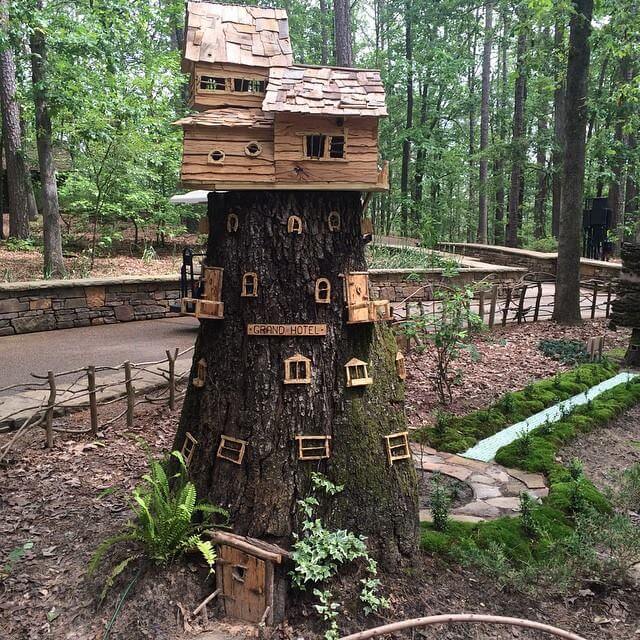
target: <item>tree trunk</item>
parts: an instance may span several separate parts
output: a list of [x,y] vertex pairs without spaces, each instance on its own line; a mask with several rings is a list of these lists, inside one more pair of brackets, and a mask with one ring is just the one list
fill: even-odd
[[[44,273],[46,277],[58,278],[64,276],[66,272],[63,258],[56,173],[53,155],[51,122],[46,91],[46,44],[43,31],[35,28],[31,35],[30,41],[32,56],[32,72],[36,126],[36,136],[39,164],[42,199],[44,250]],[[37,0],[37,9],[42,10],[42,0]]]
[[[388,464],[384,436],[407,429],[403,412],[403,386],[395,371],[396,342],[387,327],[379,324],[346,324],[342,275],[366,269],[360,226],[362,208],[358,192],[255,192],[209,194],[210,232],[206,263],[225,268],[222,289],[225,320],[203,320],[195,348],[192,379],[202,358],[207,363],[204,388],[189,386],[174,446],[181,449],[187,430],[199,442],[189,469],[201,496],[230,509],[233,531],[288,546],[297,527],[296,501],[308,494],[311,471],[324,472],[331,480],[345,485],[344,492],[332,499],[333,524],[368,536],[368,547],[389,567],[415,553],[418,530],[416,478],[411,459]],[[271,337],[246,335],[248,323],[326,323],[325,337]],[[331,456],[324,461],[298,460],[296,435],[331,435]],[[284,360],[298,353],[311,359],[311,384],[283,384]],[[345,363],[354,357],[369,363],[372,386],[345,388]],[[216,457],[222,434],[247,442],[241,465]],[[316,304],[313,285],[318,277],[331,280],[331,304]],[[242,274],[256,272],[258,279],[257,297],[240,297]],[[303,234],[287,234],[287,218],[292,211],[303,219]],[[340,213],[341,231],[330,233],[326,225],[329,211]],[[238,215],[241,223],[236,234],[226,232],[226,215],[232,211]]]
[[[29,215],[26,184],[27,175],[23,153],[21,136],[19,107],[16,94],[16,72],[13,51],[6,42],[4,47],[0,48],[0,106],[2,113],[3,136],[7,174],[7,184],[10,220],[9,235],[18,238],[27,238],[29,234]],[[8,0],[0,0],[0,26],[3,36],[7,37],[8,21]]]
[[538,143],[536,157],[536,165],[538,176],[537,186],[534,203],[534,238],[540,239],[546,236],[546,204],[548,188],[547,160],[545,144],[544,143],[545,133],[547,129],[546,116],[541,113],[538,122]]
[[[563,74],[562,79],[557,79],[554,91],[554,140],[552,157],[552,235],[557,239],[559,232],[559,226],[562,192],[562,163],[564,152],[564,110],[565,88],[564,84],[565,78]],[[559,21],[555,28],[554,41],[555,57],[559,59],[560,53],[564,48],[564,26]]]
[[479,176],[479,212],[477,242],[484,244],[488,243],[488,160],[487,151],[489,139],[490,96],[491,62],[493,27],[492,21],[493,15],[493,0],[485,0],[485,21],[482,66],[482,79],[480,121],[480,153]]
[[512,163],[508,204],[508,216],[506,246],[517,247],[519,243],[518,232],[521,224],[522,208],[522,195],[524,191],[524,166],[526,158],[525,139],[525,108],[527,79],[525,64],[525,58],[527,50],[527,33],[524,21],[520,18],[516,58],[516,76],[514,94],[513,130],[512,135]]
[[500,151],[496,154],[494,162],[494,177],[496,186],[495,199],[494,228],[494,244],[499,245],[504,244],[505,240],[504,212],[505,192],[504,165],[504,155],[503,146],[507,135],[504,111],[507,100],[508,84],[507,61],[508,46],[507,42],[508,32],[508,19],[505,13],[503,17],[502,36],[500,44],[500,59],[499,63],[500,69],[499,79],[500,87],[498,93],[498,103],[496,111],[496,118],[498,122],[498,134],[501,145]]
[[405,58],[407,67],[406,86],[406,110],[405,133],[402,146],[402,158],[400,184],[401,198],[401,212],[402,232],[404,236],[409,236],[409,169],[411,153],[411,137],[413,125],[413,105],[414,101],[413,90],[413,48],[412,25],[412,7],[411,0],[406,0],[405,5]]
[[333,0],[334,12],[335,50],[336,58],[336,65],[344,67],[352,67],[354,63],[351,38],[351,23],[350,0]]
[[579,282],[580,278],[581,237],[584,190],[585,156],[585,142],[587,119],[587,94],[590,53],[589,39],[593,9],[593,0],[573,0],[574,12],[571,18],[567,73],[565,133],[565,153],[563,165],[563,190],[559,232],[556,286],[553,319],[564,324],[575,324],[581,322]]
[[328,29],[328,11],[327,0],[320,0],[320,24],[321,46],[321,65],[327,65],[329,56],[328,51],[329,40]]

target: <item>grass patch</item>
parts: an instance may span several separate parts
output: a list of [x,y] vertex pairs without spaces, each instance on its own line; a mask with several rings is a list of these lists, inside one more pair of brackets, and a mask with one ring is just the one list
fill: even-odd
[[458,267],[458,263],[455,260],[444,257],[438,253],[424,249],[418,250],[400,247],[388,247],[372,244],[367,246],[367,263],[369,268],[386,269],[436,268],[449,269],[454,269]]
[[489,408],[471,413],[465,416],[441,416],[435,427],[424,427],[414,433],[414,439],[438,450],[454,453],[462,452],[475,445],[478,441],[488,437],[511,425],[525,420],[531,416],[557,403],[583,392],[616,374],[617,366],[608,361],[596,364],[584,364],[568,372],[529,385],[524,389],[504,396]]

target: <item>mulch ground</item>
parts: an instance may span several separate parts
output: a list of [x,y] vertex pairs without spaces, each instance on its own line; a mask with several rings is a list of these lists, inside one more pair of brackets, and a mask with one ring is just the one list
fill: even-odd
[[[134,428],[129,430],[121,419],[96,439],[57,434],[53,451],[44,450],[42,432],[29,433],[13,452],[11,461],[0,473],[0,637],[10,640],[90,640],[103,638],[103,629],[116,608],[117,598],[133,575],[118,580],[100,608],[97,601],[105,576],[104,570],[91,578],[86,575],[89,559],[99,543],[123,527],[130,515],[126,498],[147,468],[144,440],[154,456],[170,450],[180,411],[172,414],[164,407],[145,406],[137,408]],[[590,640],[637,638],[640,633],[640,600],[636,591],[615,588],[571,593],[564,598],[531,597],[501,591],[481,574],[422,555],[410,566],[382,580],[393,604],[383,619],[374,616],[366,619],[345,612],[342,631],[354,631],[393,620],[438,613],[470,611],[523,617],[545,621],[579,633]],[[586,337],[603,333],[603,322],[567,331],[547,325],[512,327],[474,340],[479,357],[465,355],[460,364],[464,374],[455,391],[454,409],[459,412],[486,404],[503,392],[519,388],[535,377],[552,374],[562,366],[536,352],[537,341],[542,337],[566,335]],[[206,626],[188,614],[214,588],[195,557],[165,569],[147,569],[133,587],[112,630],[112,640],[176,640],[191,637]],[[540,638],[536,634],[495,627],[460,627],[421,632],[423,638]],[[414,423],[434,410],[434,392],[409,362],[408,399]],[[320,628],[309,605],[296,606],[297,617],[277,632],[278,640],[315,636]],[[57,419],[57,425],[76,429],[89,423],[87,413],[81,412]],[[34,544],[23,557],[10,564],[8,554],[28,541]],[[127,554],[122,547],[108,556],[103,567],[112,567]],[[123,411],[119,402],[104,409],[103,421]],[[592,446],[594,465],[598,448],[612,440],[609,436]],[[638,413],[628,413],[628,426],[638,425]],[[623,334],[607,343],[609,347],[624,341]],[[234,630],[235,637],[245,637],[241,629]],[[0,446],[6,442],[8,434],[0,435]],[[221,629],[214,619],[209,628]],[[640,439],[630,432],[628,440]]]

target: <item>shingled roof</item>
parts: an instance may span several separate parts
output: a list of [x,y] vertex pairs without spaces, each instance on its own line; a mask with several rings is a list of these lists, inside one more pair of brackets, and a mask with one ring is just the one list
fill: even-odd
[[331,115],[387,116],[384,90],[379,71],[330,67],[318,67],[301,65],[284,68],[271,68],[263,106],[263,111],[271,111]]
[[189,126],[195,125],[216,127],[221,126],[259,128],[269,128],[273,127],[274,114],[264,112],[258,108],[245,108],[241,109],[224,107],[198,113],[183,118],[173,123],[174,125]]
[[197,62],[218,63],[222,62],[261,67],[282,66],[292,65],[293,59],[289,35],[287,14],[285,10],[247,6],[215,4],[207,2],[189,1],[187,5],[187,29],[183,62],[183,70],[189,71],[190,63]]

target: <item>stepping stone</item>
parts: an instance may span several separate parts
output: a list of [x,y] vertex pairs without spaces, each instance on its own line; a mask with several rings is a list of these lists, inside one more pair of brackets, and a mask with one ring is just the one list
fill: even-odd
[[422,522],[432,522],[432,518],[431,511],[428,509],[420,509],[419,514],[419,521]]
[[493,498],[500,497],[502,494],[499,487],[484,484],[476,483],[470,483],[472,490],[473,488],[474,498],[477,500],[483,500],[487,498]]
[[487,519],[491,519],[496,518],[502,515],[500,509],[495,506],[491,505],[484,501],[478,500],[458,508],[455,510],[456,514],[461,514],[474,516]]
[[506,471],[509,475],[523,483],[530,489],[541,489],[546,487],[545,478],[540,474],[526,472],[514,469],[507,468]]
[[502,495],[507,496],[515,497],[521,495],[519,494],[528,489],[528,487],[522,483],[515,480],[513,480],[502,486]]
[[410,447],[413,453],[418,455],[421,453],[425,454],[430,455],[438,454],[438,451],[428,446],[415,443],[410,443]]
[[445,475],[453,477],[459,480],[464,481],[472,474],[472,470],[467,468],[456,465],[451,465],[447,463],[441,465],[439,471]]
[[504,471],[500,468],[492,465],[487,467],[484,472],[487,475],[495,479],[501,483],[507,483],[509,480],[509,475]]
[[414,459],[417,465],[418,466],[426,464],[444,464],[444,459],[438,455],[426,454],[424,455],[414,454]]
[[475,470],[482,471],[486,470],[487,464],[483,462],[467,458],[465,458],[455,454],[452,454],[445,458],[448,464],[458,464]]
[[543,498],[548,496],[549,494],[549,488],[545,487],[544,488],[538,489],[533,489],[529,491],[529,493],[534,495],[539,498]]
[[520,503],[519,498],[511,497],[497,497],[493,498],[487,499],[487,503],[493,507],[500,509],[515,511],[519,511],[520,507]]
[[489,485],[494,485],[497,483],[495,478],[483,474],[473,473],[469,478],[469,482],[473,483],[477,483]]
[[483,522],[487,519],[480,517],[469,515],[455,513],[451,513],[450,518],[456,522],[471,523],[475,524],[476,523]]

